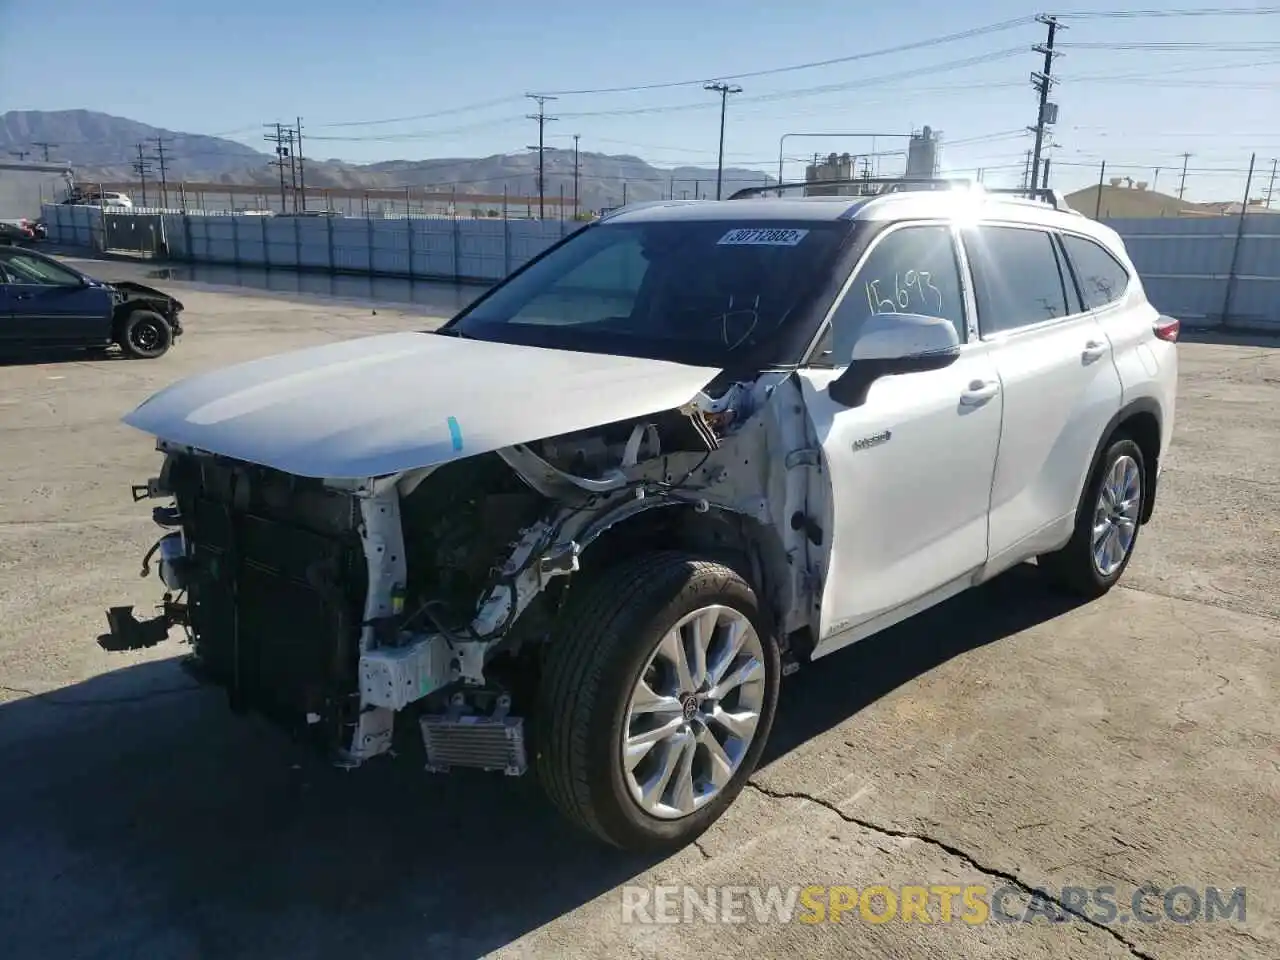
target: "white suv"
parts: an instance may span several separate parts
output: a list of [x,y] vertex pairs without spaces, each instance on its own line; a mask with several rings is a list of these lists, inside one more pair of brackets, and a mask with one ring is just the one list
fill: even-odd
[[1119,579],[1152,508],[1174,421],[1177,321],[1156,314],[1117,234],[1059,204],[965,189],[897,191],[878,196],[653,203],[625,208],[572,234],[508,277],[439,330],[366,337],[251,362],[179,382],[144,402],[125,421],[157,437],[165,466],[135,497],[173,497],[155,511],[165,603],[160,617],[141,624],[126,606],[112,609],[110,649],[149,646],[180,622],[194,645],[187,665],[247,706],[311,733],[343,763],[360,764],[402,742],[436,772],[464,765],[521,774],[532,764],[555,804],[587,830],[621,847],[663,848],[688,842],[721,814],[754,770],[772,724],[782,676],[1034,557],[1053,583],[1098,596]]

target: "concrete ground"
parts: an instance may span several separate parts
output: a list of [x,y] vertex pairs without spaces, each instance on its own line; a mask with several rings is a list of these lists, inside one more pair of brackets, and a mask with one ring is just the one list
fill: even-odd
[[[160,385],[211,366],[358,334],[426,326],[421,315],[383,307],[220,292],[154,279],[186,301],[188,336],[159,362],[72,359],[0,367],[0,823],[0,951],[8,958],[298,958],[531,956],[988,957],[1278,958],[1280,945],[1280,347],[1184,342],[1178,430],[1153,524],[1145,529],[1123,586],[1094,604],[1074,607],[1046,593],[1027,567],[789,678],[765,764],[727,816],[695,846],[659,863],[618,854],[577,836],[548,809],[529,780],[461,774],[440,779],[388,761],[346,774],[326,768],[260,721],[230,716],[218,692],[195,689],[175,665],[173,643],[139,655],[107,655],[96,646],[106,605],[154,600],[157,582],[138,580],[138,560],[156,535],[145,504],[131,504],[128,488],[159,465],[148,441],[117,419]],[[727,885],[975,885],[1011,891],[1003,906],[1012,914],[1043,886],[1049,913],[1068,887],[1116,887],[1117,921],[1007,923],[911,922],[866,923],[855,908],[839,923],[758,923],[623,924],[623,885]],[[1130,893],[1144,885],[1246,888],[1246,921],[1140,923],[1128,915]]]

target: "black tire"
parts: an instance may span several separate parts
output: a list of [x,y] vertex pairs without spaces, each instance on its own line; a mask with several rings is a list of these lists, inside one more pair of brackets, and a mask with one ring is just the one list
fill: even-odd
[[172,329],[167,319],[160,314],[147,310],[135,310],[128,315],[120,331],[120,346],[126,355],[138,359],[154,359],[164,355],[172,344],[173,338]]
[[1089,599],[1100,597],[1111,589],[1124,573],[1136,547],[1141,521],[1134,522],[1133,535],[1118,567],[1105,574],[1100,571],[1093,554],[1093,528],[1103,485],[1118,460],[1127,456],[1137,463],[1139,496],[1137,508],[1137,516],[1142,517],[1148,492],[1146,464],[1140,447],[1130,438],[1122,435],[1113,438],[1090,477],[1077,511],[1075,526],[1071,540],[1060,550],[1038,557],[1037,563],[1053,585],[1069,593]]
[[[551,801],[575,824],[615,847],[659,853],[686,845],[707,829],[734,800],[753,771],[765,746],[776,710],[781,668],[778,646],[752,588],[731,568],[681,552],[660,552],[633,558],[570,592],[564,615],[547,653],[540,686],[535,739],[535,766],[540,782]],[[645,812],[627,789],[621,759],[621,745],[630,693],[659,641],[681,617],[711,603],[730,607],[746,616],[760,637],[765,671],[763,700],[755,733],[735,773],[718,794],[683,819],[662,819]]]

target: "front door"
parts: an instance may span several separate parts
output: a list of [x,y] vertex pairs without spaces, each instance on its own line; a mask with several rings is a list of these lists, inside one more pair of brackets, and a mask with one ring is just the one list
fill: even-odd
[[[818,643],[813,655],[821,655],[862,637],[966,585],[986,561],[990,491],[1000,436],[1003,397],[989,347],[973,336],[972,306],[952,230],[947,224],[908,224],[892,228],[878,238],[855,272],[833,314],[829,332],[832,354],[829,368],[812,367],[799,373],[808,413],[821,447],[831,495]],[[944,369],[882,378],[874,383],[863,405],[846,408],[832,399],[825,388],[844,371],[859,328],[871,314],[897,312],[940,316],[954,323],[962,344],[960,359]]]
[[4,266],[9,279],[8,289],[13,338],[28,346],[49,346],[104,342],[110,339],[112,302],[110,293],[102,287],[87,284],[79,275],[50,259],[24,251],[6,253]]

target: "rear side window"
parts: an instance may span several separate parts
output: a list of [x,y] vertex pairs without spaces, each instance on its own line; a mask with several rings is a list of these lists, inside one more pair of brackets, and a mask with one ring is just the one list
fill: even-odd
[[1080,288],[1086,309],[1097,309],[1122,298],[1129,281],[1128,272],[1112,254],[1099,244],[1091,240],[1071,235],[1063,235],[1063,242]]
[[1067,316],[1069,312],[1063,269],[1051,235],[1042,230],[997,226],[981,226],[965,230],[965,241],[974,278],[980,332],[985,335],[1007,331]]

